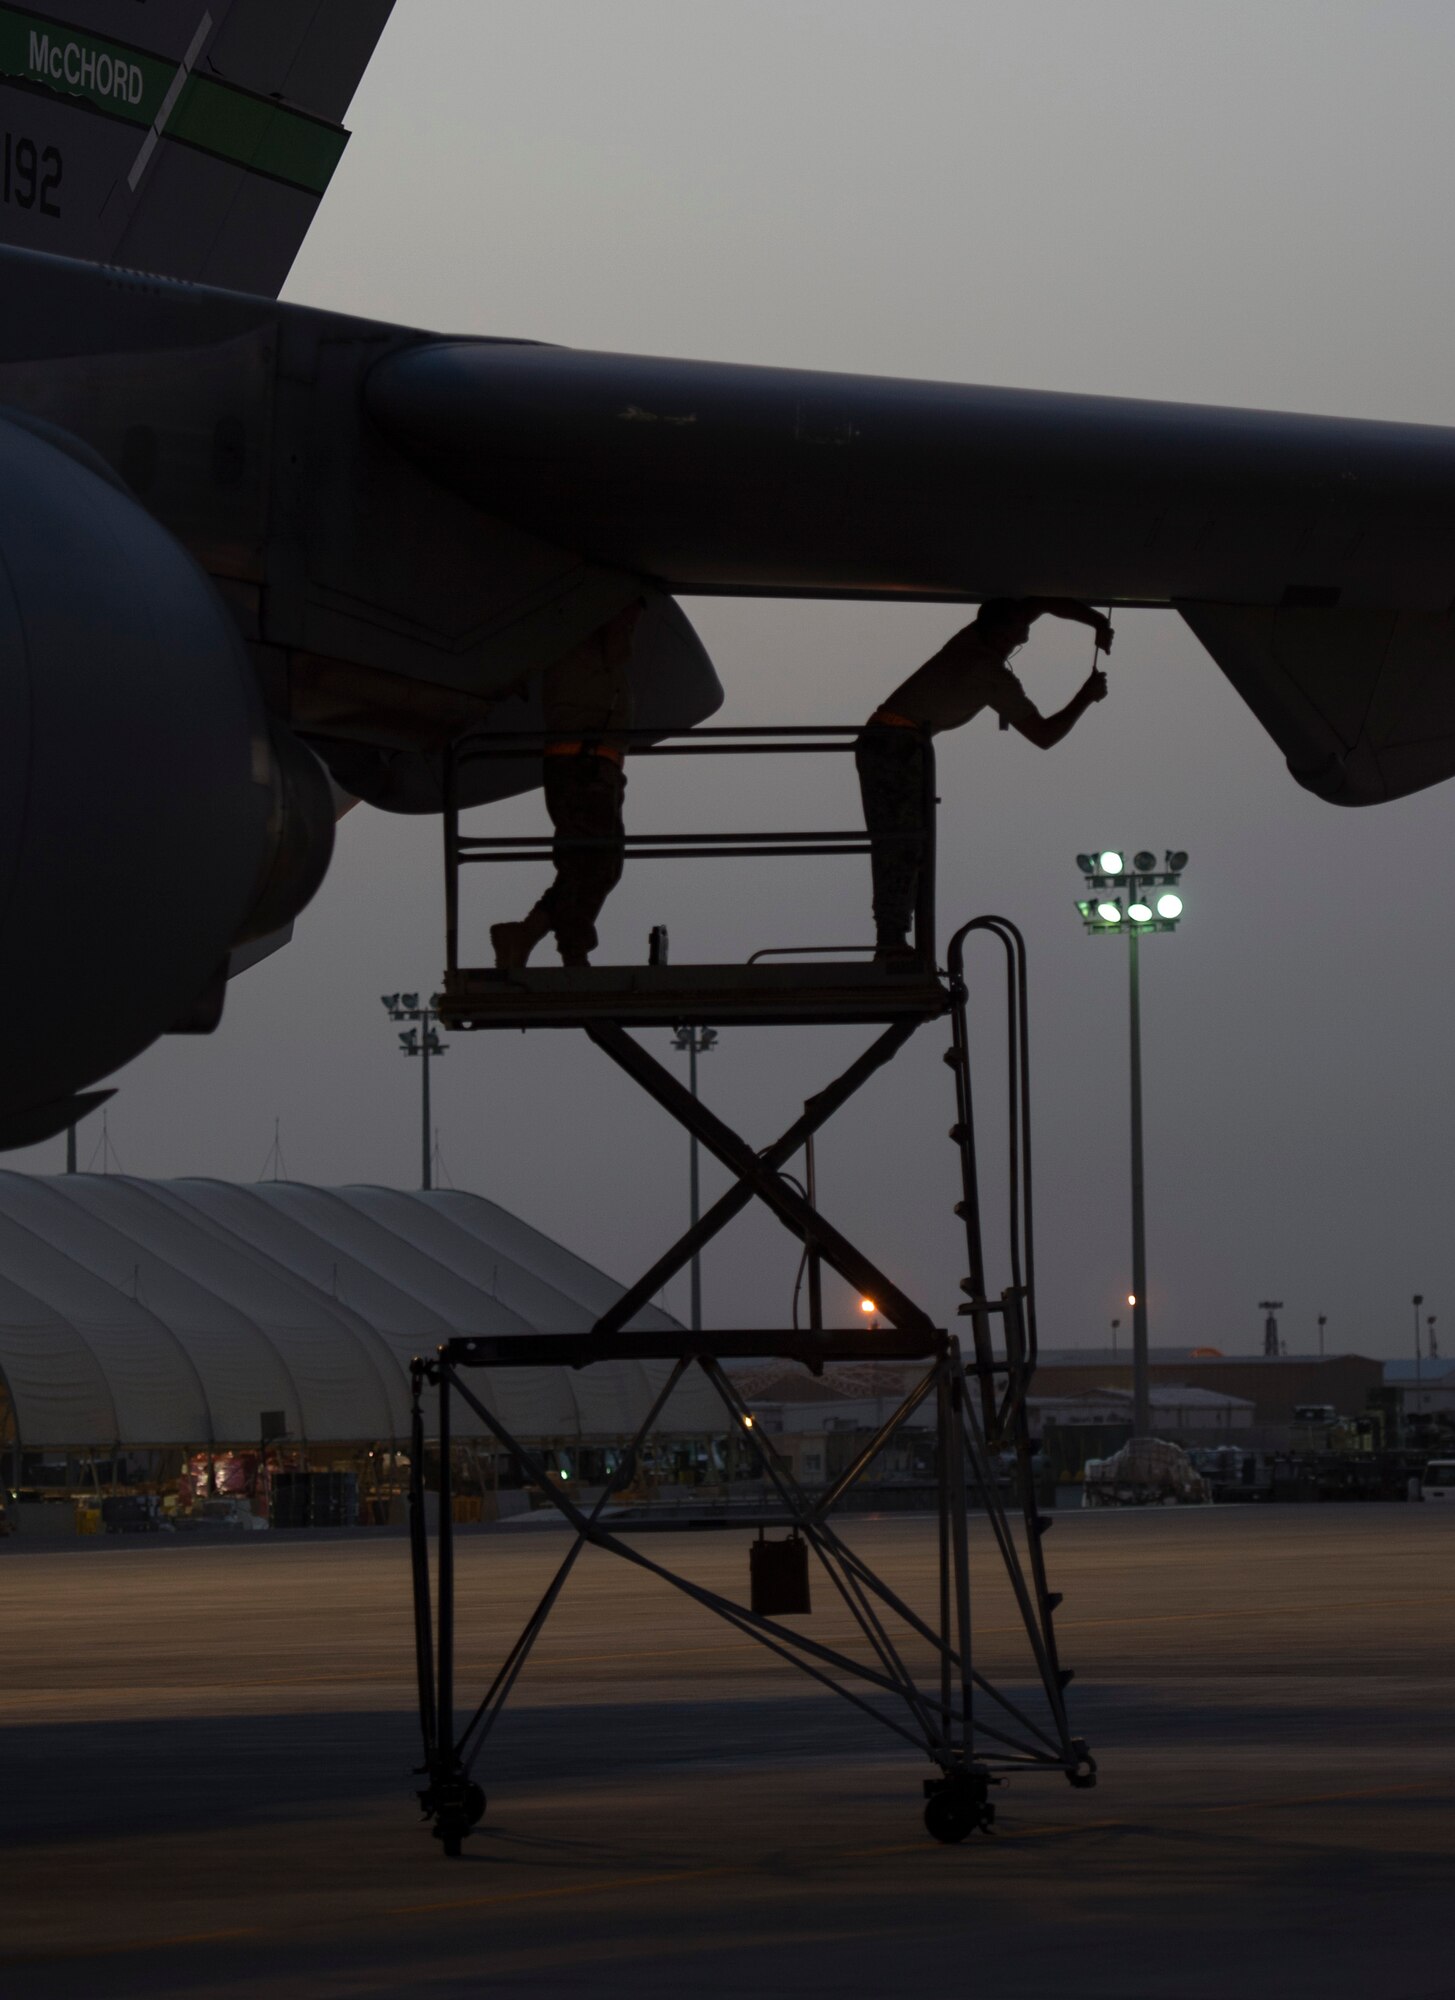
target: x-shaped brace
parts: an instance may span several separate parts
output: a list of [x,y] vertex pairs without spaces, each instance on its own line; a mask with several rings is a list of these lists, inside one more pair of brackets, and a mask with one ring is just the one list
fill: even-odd
[[615,1021],[587,1026],[587,1035],[736,1177],[737,1183],[594,1326],[598,1334],[620,1331],[692,1257],[757,1195],[795,1237],[809,1245],[855,1289],[872,1297],[882,1314],[900,1331],[933,1331],[931,1318],[818,1212],[780,1172],[782,1165],[880,1068],[899,1052],[920,1023],[913,1020],[894,1023],[840,1076],[806,1104],[803,1115],[772,1145],[760,1154],[704,1105]]

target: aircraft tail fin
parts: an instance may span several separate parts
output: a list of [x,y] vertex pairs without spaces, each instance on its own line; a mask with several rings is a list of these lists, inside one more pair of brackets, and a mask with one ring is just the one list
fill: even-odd
[[0,242],[276,297],[349,140],[341,121],[392,12],[394,0],[147,0],[31,0],[23,7],[0,2]]

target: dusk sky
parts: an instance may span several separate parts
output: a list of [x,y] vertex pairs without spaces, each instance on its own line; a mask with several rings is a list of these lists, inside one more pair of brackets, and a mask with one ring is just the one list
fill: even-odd
[[[1455,271],[1444,210],[1455,178],[1455,11],[1432,0],[1375,7],[1332,0],[876,0],[402,0],[349,117],[355,136],[284,296],[395,322],[602,349],[1455,424]],[[941,932],[987,908],[1020,922],[1031,952],[1042,1342],[1102,1345],[1129,1283],[1126,945],[1081,932],[1075,853],[1097,843],[1189,850],[1183,927],[1143,949],[1151,1342],[1261,1347],[1260,1298],[1281,1298],[1289,1348],[1311,1350],[1324,1312],[1330,1348],[1407,1355],[1415,1290],[1455,1346],[1454,1105],[1449,1022],[1455,965],[1455,796],[1448,787],[1355,813],[1303,793],[1239,697],[1174,614],[1121,613],[1108,699],[1050,754],[981,720],[941,742]],[[418,1065],[400,1057],[379,994],[437,985],[443,961],[438,825],[359,809],[342,822],[333,873],[285,953],[236,982],[216,1037],[163,1043],[121,1075],[109,1136],[126,1172],[257,1179],[279,1129],[288,1174],[320,1183],[418,1181]],[[499,1201],[625,1280],[686,1222],[686,1140],[577,1034],[455,1036],[437,1075],[437,1126],[449,1180]],[[945,1030],[932,1026],[825,1134],[818,1157],[822,1205],[940,1319],[953,1313],[962,1265]],[[685,600],[727,690],[721,721],[855,723],[969,615],[953,607],[724,602]],[[759,946],[868,938],[868,870],[863,860],[639,865],[607,908],[601,958],[644,959],[650,925],[667,923],[675,960],[740,960]],[[853,825],[858,801],[847,759],[713,773],[653,760],[631,776],[632,826]],[[862,1033],[734,1029],[702,1064],[703,1095],[759,1144],[863,1041]],[[762,1213],[739,1222],[704,1261],[709,1322],[785,1324],[798,1246]],[[1043,709],[1061,705],[1091,665],[1088,633],[1042,625],[1016,664]],[[523,910],[541,878],[518,868],[470,877],[465,919],[482,963],[491,919]],[[980,1094],[996,1134],[999,967],[986,956]],[[481,816],[502,832],[544,827],[538,796]],[[64,1150],[56,1141],[4,1164],[53,1172]],[[95,1119],[79,1135],[83,1168],[101,1136]],[[686,1314],[685,1277],[665,1302]]]

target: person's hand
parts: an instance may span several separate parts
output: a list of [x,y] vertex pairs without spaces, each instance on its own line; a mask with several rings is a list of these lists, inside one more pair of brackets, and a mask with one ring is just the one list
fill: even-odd
[[1103,700],[1108,692],[1108,681],[1106,673],[1098,669],[1093,671],[1088,677],[1082,688],[1082,695],[1088,704]]
[[1109,654],[1112,649],[1114,638],[1114,631],[1109,617],[1102,616],[1097,619],[1096,628],[1095,650]]

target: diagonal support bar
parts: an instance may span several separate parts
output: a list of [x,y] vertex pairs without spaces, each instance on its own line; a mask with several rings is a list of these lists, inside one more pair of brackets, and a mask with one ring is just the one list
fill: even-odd
[[[480,1752],[582,1550],[587,1546],[587,1536],[579,1531],[551,1582],[458,1741],[457,1754],[464,1758],[471,1736],[479,1729],[475,1748],[469,1752],[471,1765]],[[661,1411],[675,1391],[690,1364],[685,1359],[678,1362],[642,1420],[628,1448],[628,1457],[634,1460]],[[596,1525],[613,1492],[609,1483],[599,1496],[588,1519],[588,1528]]]
[[872,1296],[891,1323],[902,1330],[932,1330],[932,1321],[889,1278],[802,1198],[743,1139],[698,1100],[616,1022],[588,1025],[586,1034],[769,1208],[791,1234],[816,1248],[824,1260],[855,1288]]
[[[860,1707],[869,1706],[811,1664],[815,1662],[897,1696],[902,1691],[895,1679],[849,1657],[834,1647],[823,1645],[678,1574],[624,1542],[608,1528],[583,1515],[549,1480],[543,1481],[551,1503],[571,1522],[582,1539],[661,1579],[696,1602],[754,1637]],[[513,1436],[460,1379],[451,1373],[450,1385],[528,1472],[544,1471],[528,1448]],[[874,1708],[867,1711],[918,1747],[924,1747],[909,1731]]]
[[914,1387],[890,1417],[879,1428],[850,1465],[812,1505],[812,1515],[817,1520],[824,1519],[842,1497],[863,1477],[896,1433],[935,1388],[935,1375],[931,1371]]

